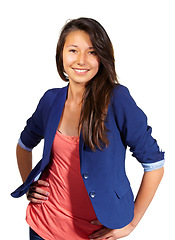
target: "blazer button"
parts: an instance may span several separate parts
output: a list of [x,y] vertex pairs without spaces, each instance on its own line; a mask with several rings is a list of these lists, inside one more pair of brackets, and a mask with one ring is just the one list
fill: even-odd
[[83,176],[83,177],[85,180],[89,178],[89,177],[88,173],[84,173]]
[[91,198],[95,198],[96,197],[96,193],[93,191],[91,192],[89,193],[91,194],[89,194]]

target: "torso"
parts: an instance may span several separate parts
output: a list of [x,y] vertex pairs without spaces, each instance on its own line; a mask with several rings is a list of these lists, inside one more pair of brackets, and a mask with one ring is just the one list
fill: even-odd
[[98,230],[103,226],[92,225],[91,221],[97,219],[91,202],[85,187],[80,171],[79,146],[79,137],[66,136],[57,131],[54,140],[52,148],[51,160],[49,164],[42,174],[41,179],[49,183],[49,187],[42,187],[50,193],[48,200],[42,204],[37,204],[29,203],[27,210],[26,219],[31,228],[43,238],[49,240],[57,239],[84,240],[89,239],[89,235]]

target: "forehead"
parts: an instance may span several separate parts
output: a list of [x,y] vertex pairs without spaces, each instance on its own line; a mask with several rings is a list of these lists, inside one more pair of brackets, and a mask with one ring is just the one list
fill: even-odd
[[93,47],[92,43],[90,39],[89,34],[84,31],[80,30],[78,30],[70,32],[66,38],[65,43],[65,47],[68,47],[73,45],[79,47],[85,47],[90,48],[88,47]]

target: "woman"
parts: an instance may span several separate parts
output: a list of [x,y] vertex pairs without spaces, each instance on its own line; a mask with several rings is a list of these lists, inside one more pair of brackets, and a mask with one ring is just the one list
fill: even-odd
[[[68,22],[63,28],[58,42],[56,58],[58,72],[63,80],[69,82],[68,86],[60,89],[52,89],[46,92],[40,101],[36,110],[22,132],[17,148],[17,159],[20,173],[24,184],[12,193],[12,197],[19,197],[26,193],[29,202],[26,219],[30,227],[30,239],[44,239],[48,240],[57,239],[108,239],[112,240],[124,237],[131,233],[140,221],[150,203],[163,176],[164,153],[160,152],[156,141],[151,137],[151,129],[147,124],[147,119],[145,115],[137,106],[126,87],[119,84],[116,76],[113,49],[111,42],[105,30],[97,21],[87,18],[80,18]],[[125,153],[127,145],[144,168],[144,174],[135,202],[130,184],[125,172]],[[32,171],[32,150],[44,137],[45,142],[42,159]]]

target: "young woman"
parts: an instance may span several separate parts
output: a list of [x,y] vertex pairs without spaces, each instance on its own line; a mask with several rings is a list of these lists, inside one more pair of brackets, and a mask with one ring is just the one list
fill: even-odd
[[[56,61],[59,74],[63,80],[68,82],[67,87],[48,90],[41,99],[35,111],[22,132],[17,148],[17,159],[20,173],[24,183],[11,196],[19,197],[26,193],[29,203],[27,210],[26,220],[30,227],[30,239],[43,239],[50,240],[57,239],[61,240],[104,239],[114,240],[124,237],[131,233],[142,218],[154,195],[163,175],[164,153],[160,152],[156,140],[151,137],[151,128],[147,124],[147,119],[145,115],[138,107],[132,98],[127,88],[119,84],[116,76],[113,49],[111,42],[105,30],[97,21],[87,18],[80,18],[68,22],[62,30],[57,46]],[[125,172],[125,153],[128,145],[134,156],[144,166],[144,174],[135,202],[130,184]],[[42,159],[32,171],[32,150],[44,137],[45,142]]]

